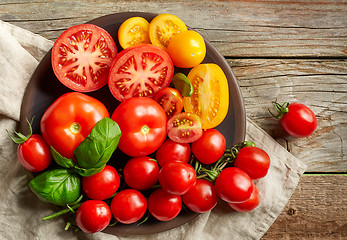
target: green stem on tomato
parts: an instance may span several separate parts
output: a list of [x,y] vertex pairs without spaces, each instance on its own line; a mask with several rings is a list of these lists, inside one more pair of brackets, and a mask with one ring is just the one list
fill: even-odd
[[72,206],[68,206],[68,208],[62,210],[51,215],[47,216],[42,219],[43,221],[52,219],[56,217],[60,216],[73,211],[78,208],[79,208],[79,206],[83,203],[80,203]]

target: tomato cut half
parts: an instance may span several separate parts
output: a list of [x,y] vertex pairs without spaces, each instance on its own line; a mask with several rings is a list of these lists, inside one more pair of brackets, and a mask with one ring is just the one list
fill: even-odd
[[229,101],[229,91],[227,79],[222,69],[218,65],[210,63],[211,64],[200,64],[192,69],[187,76],[193,87],[194,88],[192,96],[184,98],[184,110],[187,112],[191,112],[197,114],[201,120],[202,128],[205,129],[214,128],[222,122],[228,113]]
[[139,44],[146,43],[150,44],[149,34],[148,29],[149,31],[149,22],[145,19],[141,17],[132,17],[123,22],[120,27],[118,31],[118,38],[119,42],[123,49],[132,46]]
[[60,35],[53,45],[51,58],[53,71],[60,82],[70,89],[81,92],[90,92],[101,88],[107,83],[109,70],[113,60],[117,53],[117,50],[115,42],[107,31],[93,24],[81,24],[69,28]]
[[167,53],[158,47],[147,44],[143,44],[127,48],[119,53],[112,64],[109,76],[109,87],[111,92],[116,99],[120,101],[123,101],[132,97],[148,97],[153,98],[156,93],[161,89],[166,87],[170,84],[174,71],[174,67],[172,61]]
[[167,115],[167,119],[169,119],[176,114],[180,113],[182,111],[183,107],[183,98],[178,90],[170,87],[165,87],[167,88],[162,89],[155,95],[154,100],[158,102],[162,107],[166,113]]

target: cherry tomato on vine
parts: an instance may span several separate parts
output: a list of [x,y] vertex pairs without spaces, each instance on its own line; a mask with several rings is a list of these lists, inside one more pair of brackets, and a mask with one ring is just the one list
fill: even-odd
[[82,180],[82,185],[83,189],[86,194],[90,199],[99,200],[104,200],[111,197],[118,190],[120,183],[120,179],[116,169],[110,165],[106,165],[104,169],[98,173],[94,175],[87,177],[83,177]]
[[189,144],[187,143],[181,143],[175,142],[170,139],[168,139],[164,141],[164,142],[158,149],[156,153],[156,159],[159,165],[162,167],[166,164],[170,162],[183,162],[188,163],[190,159],[191,155],[191,148]]
[[118,31],[118,39],[120,44],[123,49],[139,44],[147,43],[149,44],[150,43],[149,34],[149,22],[145,19],[141,17],[131,17],[122,23]]
[[242,212],[249,212],[253,210],[259,205],[260,202],[259,191],[255,184],[250,198],[244,202],[238,203],[228,203],[230,207],[237,211]]
[[157,162],[153,159],[147,156],[142,157],[138,157],[130,159],[126,164],[123,171],[124,179],[127,185],[132,188],[138,190],[145,190],[149,189],[156,184],[158,180],[159,168]]
[[206,164],[211,164],[217,161],[224,154],[226,146],[226,141],[224,137],[218,130],[214,129],[207,129],[207,130],[203,132],[202,136],[196,141],[192,143],[192,152],[194,155],[201,163]]
[[59,81],[69,88],[76,91],[83,92],[88,92],[96,90],[106,85],[111,64],[117,54],[117,50],[115,42],[107,31],[95,25],[89,24],[81,24],[69,28],[60,35],[53,45],[51,58],[53,70]]
[[118,146],[119,149],[126,154],[132,157],[146,156],[156,151],[166,138],[166,128],[167,120],[165,112],[159,104],[151,98],[143,97],[134,97],[122,102],[114,111],[111,118],[118,123],[122,133]]
[[234,162],[234,166],[239,168],[246,172],[252,179],[257,179],[265,177],[267,175],[270,165],[270,158],[268,154],[263,150],[257,147],[253,146],[248,146],[243,148],[238,152],[238,153]]
[[98,121],[105,117],[109,117],[108,111],[102,102],[96,99],[84,94],[76,92],[70,92],[61,96],[51,104],[42,116],[40,126],[42,135],[46,142],[64,157],[72,159],[74,150],[90,133],[92,129]]
[[182,208],[182,201],[181,196],[174,195],[167,192],[161,188],[160,188],[152,192],[148,200],[148,209],[151,215],[160,221],[167,221],[171,220],[177,216],[180,212]]
[[136,222],[141,219],[144,215],[147,209],[147,201],[145,197],[138,191],[133,189],[127,189],[123,190],[116,194],[111,203],[111,211],[115,219],[120,222],[124,224],[130,224]]
[[77,226],[83,231],[87,233],[92,233],[99,232],[105,229],[109,224],[111,220],[111,211],[108,205],[104,202],[100,200],[88,200],[83,202],[76,212],[75,219]]
[[196,182],[195,186],[182,196],[182,199],[184,203],[190,210],[194,212],[203,213],[208,211],[212,209],[217,205],[218,199],[213,183],[204,179],[198,179]]
[[154,97],[154,100],[158,102],[162,107],[166,113],[167,115],[167,119],[169,119],[176,114],[180,113],[182,111],[183,107],[183,98],[178,90],[175,89],[170,87],[166,87],[158,91]]

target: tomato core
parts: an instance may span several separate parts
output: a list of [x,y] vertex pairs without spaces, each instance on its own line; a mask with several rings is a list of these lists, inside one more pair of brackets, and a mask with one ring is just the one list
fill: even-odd
[[80,132],[81,130],[81,125],[79,123],[75,122],[73,123],[72,123],[70,127],[70,131],[74,134],[76,134]]
[[150,128],[146,125],[144,125],[141,130],[141,131],[144,135],[148,133],[150,130]]

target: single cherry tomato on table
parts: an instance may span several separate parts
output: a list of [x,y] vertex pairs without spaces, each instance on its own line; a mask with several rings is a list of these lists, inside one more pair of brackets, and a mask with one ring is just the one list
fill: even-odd
[[64,157],[72,159],[74,150],[90,133],[92,129],[98,121],[105,117],[109,117],[109,113],[104,104],[96,99],[81,93],[75,92],[70,92],[61,96],[51,104],[42,116],[40,126],[42,135],[46,142]]
[[84,232],[88,233],[92,233],[99,232],[105,229],[109,224],[111,220],[111,211],[108,205],[104,202],[100,200],[88,200],[83,202],[76,212],[75,219],[77,226]]
[[164,141],[164,142],[158,149],[156,153],[156,159],[159,165],[159,166],[163,167],[166,164],[170,162],[183,162],[188,163],[190,159],[191,155],[191,148],[189,144],[187,143],[181,143],[175,142],[170,139],[168,139]]
[[60,35],[53,45],[51,58],[53,70],[58,80],[70,89],[81,92],[89,92],[99,89],[107,84],[109,71],[114,58],[117,54],[117,50],[115,42],[107,31],[95,25],[89,24],[81,24],[69,28]]
[[238,203],[228,203],[229,206],[235,210],[239,212],[249,212],[253,210],[259,205],[260,201],[259,191],[255,184],[254,186],[253,189],[253,191],[250,198],[244,202]]
[[120,44],[123,49],[139,44],[147,43],[148,44],[150,43],[149,34],[149,22],[145,19],[141,17],[131,17],[122,23],[118,31],[118,39]]
[[126,154],[132,157],[146,156],[156,151],[164,141],[166,137],[166,128],[167,120],[165,112],[159,104],[151,98],[143,97],[134,97],[122,102],[114,111],[111,118],[118,123],[122,133],[118,146],[119,149]]
[[182,111],[183,107],[183,98],[178,90],[175,89],[170,87],[166,87],[157,92],[155,96],[154,95],[154,100],[158,102],[162,107],[163,108],[167,115],[167,119],[169,119],[176,114],[180,113]]
[[159,90],[166,87],[170,84],[174,71],[174,67],[171,59],[165,51],[158,47],[147,44],[141,44],[124,49],[117,55],[111,67],[108,81],[110,90],[112,94],[117,100],[122,101],[134,97],[148,97],[153,98]]

